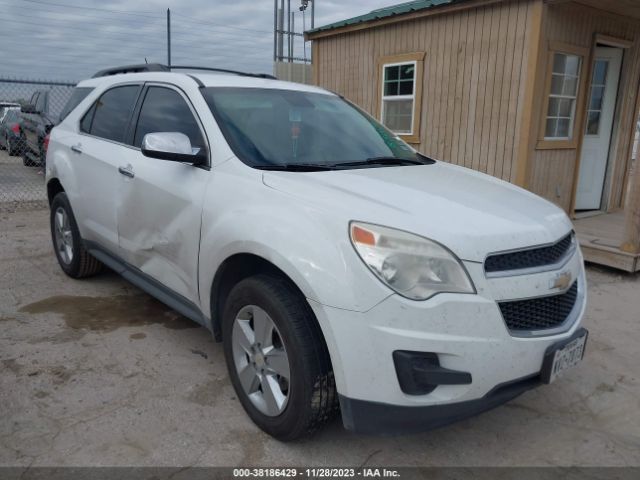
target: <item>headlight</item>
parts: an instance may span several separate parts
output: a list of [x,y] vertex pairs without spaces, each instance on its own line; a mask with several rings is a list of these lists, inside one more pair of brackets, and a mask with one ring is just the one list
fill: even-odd
[[413,300],[425,300],[439,293],[477,293],[464,267],[454,254],[438,243],[419,236],[395,229],[363,223],[353,222],[349,225],[351,241],[357,253],[364,262],[379,279],[398,294]]

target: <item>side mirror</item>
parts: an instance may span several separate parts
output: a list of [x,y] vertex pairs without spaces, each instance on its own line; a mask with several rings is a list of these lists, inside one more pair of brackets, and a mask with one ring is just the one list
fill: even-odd
[[160,132],[146,134],[143,139],[141,148],[142,154],[148,157],[164,160],[201,165],[206,164],[207,160],[206,150],[192,147],[189,139],[185,134],[177,132]]
[[37,110],[35,105],[31,104],[26,104],[21,106],[21,111],[22,113],[33,114],[39,114],[38,110]]

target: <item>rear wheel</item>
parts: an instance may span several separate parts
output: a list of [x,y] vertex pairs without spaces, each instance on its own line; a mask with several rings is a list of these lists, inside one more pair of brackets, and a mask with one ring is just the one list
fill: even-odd
[[66,193],[62,192],[56,195],[51,205],[50,220],[52,239],[54,250],[60,266],[67,275],[73,278],[82,278],[99,273],[102,269],[103,264],[89,254],[84,246],[69,202]]
[[276,438],[284,441],[292,440],[311,433],[337,413],[337,398],[329,354],[318,324],[307,302],[287,280],[271,275],[258,275],[241,281],[233,288],[226,301],[222,322],[224,349],[228,368],[233,386],[246,412],[261,429]]
[[16,156],[17,152],[15,146],[9,137],[5,137],[5,143],[7,151],[10,157],[11,156]]

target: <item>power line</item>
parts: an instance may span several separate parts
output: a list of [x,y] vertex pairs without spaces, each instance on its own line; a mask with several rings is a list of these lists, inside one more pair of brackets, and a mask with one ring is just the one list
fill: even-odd
[[229,25],[224,25],[219,23],[207,22],[182,14],[172,11],[172,13],[180,17],[188,19],[193,23],[204,25],[213,26],[223,27],[241,31],[256,32],[264,33],[270,35],[274,32],[264,30],[260,30],[251,28],[238,27]]
[[[149,31],[142,33],[138,31],[104,31],[93,37],[93,40],[106,37],[118,40],[120,39],[131,40],[134,36],[137,38],[144,38],[152,42],[158,42],[159,39],[163,39],[165,34],[164,30],[158,30],[157,32]],[[65,30],[96,34],[96,30],[87,25],[72,25],[64,24]],[[235,42],[243,42],[255,44],[256,40],[250,40],[235,36],[229,32],[224,32],[210,31],[210,36],[214,38],[223,35],[229,36],[231,35]],[[17,24],[35,26],[42,26],[42,23],[19,20],[9,17],[0,16],[0,20],[5,20],[9,25],[13,24]],[[186,31],[175,31],[181,36],[192,37],[201,41],[203,40],[204,35]],[[4,28],[3,32],[31,34],[29,32],[24,32],[20,30],[13,31]],[[95,27],[102,27],[107,25],[96,23],[90,23]],[[64,22],[62,19],[49,19],[49,21]],[[90,28],[83,28],[86,26]]]
[[[97,14],[93,14],[89,12],[70,12],[62,11],[56,8],[51,9],[44,6],[47,4],[43,4],[37,8],[37,10],[30,12],[30,14],[41,13],[50,13],[58,15],[63,15],[67,16],[72,15],[80,19],[89,18],[95,18],[103,20],[116,20],[114,19],[106,19],[104,13]],[[20,15],[23,15],[24,5],[20,5],[15,3],[10,3],[6,1],[1,1],[0,4],[2,4],[12,8],[12,11],[6,11],[3,13],[9,13],[13,12]],[[160,17],[147,16],[151,20],[161,20]],[[44,20],[49,20],[49,16]],[[31,1],[29,0],[21,0],[24,1]],[[137,20],[139,23],[141,20]]]
[[[42,18],[42,23],[26,22],[23,20],[9,16],[2,18],[10,23],[19,23],[31,25],[36,25],[42,27],[53,21],[54,22],[62,22],[67,29],[69,26],[69,19],[51,18],[50,17]],[[120,29],[125,30],[132,35],[139,35],[139,30],[133,31],[131,30],[131,26],[111,25],[103,22],[98,22],[82,20],[83,25],[106,26],[112,28],[114,27]],[[232,36],[237,39],[241,37],[231,32],[209,29],[207,33],[213,33],[217,35],[223,35]],[[164,35],[164,25],[159,23],[157,24],[146,24],[147,26],[158,27],[158,34]],[[184,33],[201,38],[203,34],[189,31]],[[263,35],[256,35],[256,37],[265,38]],[[30,19],[41,18],[39,17],[31,16]],[[120,33],[118,32],[103,32],[106,33]],[[8,12],[1,12],[6,14]]]
[[[23,1],[48,6],[96,11],[115,14],[139,16],[159,20],[164,20],[164,16],[160,16],[152,12],[144,11],[132,12],[120,10],[103,9],[101,8],[46,2],[39,0],[21,0]],[[270,31],[235,26],[203,21],[187,15],[172,11],[172,14],[187,19],[192,23],[209,26],[214,26],[220,28],[224,28],[252,33],[266,34],[271,35]],[[0,2],[6,5],[17,6],[17,5],[4,2]],[[54,9],[49,11],[53,13],[62,13]],[[86,13],[82,14],[78,13],[71,13],[74,15],[87,15]],[[100,18],[94,15],[89,15],[93,18]],[[174,18],[173,20],[184,21],[184,20]]]
[[87,10],[97,11],[114,14],[119,14],[137,16],[141,16],[151,18],[162,18],[162,16],[158,16],[155,12],[150,12],[140,11],[136,12],[120,10],[103,9],[103,8],[83,6],[77,5],[63,4],[51,2],[47,2],[40,0],[22,0],[25,2],[33,3],[50,6],[54,6],[58,7],[67,8]]

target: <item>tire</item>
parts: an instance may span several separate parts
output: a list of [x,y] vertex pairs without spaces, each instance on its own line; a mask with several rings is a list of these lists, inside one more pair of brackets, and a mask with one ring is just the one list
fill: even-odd
[[77,279],[95,275],[102,270],[103,264],[91,255],[85,248],[81,237],[66,193],[62,192],[56,195],[51,205],[50,216],[50,223],[53,247],[60,266],[68,276]]
[[9,137],[6,137],[5,139],[6,149],[8,153],[9,156],[16,156],[16,151],[14,146],[13,146]]
[[14,145],[8,136],[6,140],[7,150],[10,156],[21,156],[23,152],[23,149],[20,143],[18,145]]
[[[334,417],[338,410],[337,394],[328,350],[316,319],[304,297],[286,280],[277,276],[260,274],[241,281],[232,289],[225,304],[222,322],[224,352],[231,381],[244,409],[257,426],[270,435],[281,441],[290,441],[310,434]],[[274,323],[271,335],[261,336],[256,321],[264,322],[263,312]],[[241,336],[248,326],[255,335],[253,349],[244,348],[238,338],[251,339],[251,335]],[[249,390],[257,390],[250,395],[240,379],[241,373]],[[268,402],[267,398],[285,398],[284,402]],[[282,369],[282,351],[289,367]],[[260,337],[271,339],[265,344],[257,343]],[[271,396],[265,394],[265,388],[275,393]],[[255,373],[252,382],[246,381]],[[264,367],[263,373],[259,373],[259,367]],[[269,405],[279,407],[269,410]],[[273,374],[277,371],[285,375]]]

